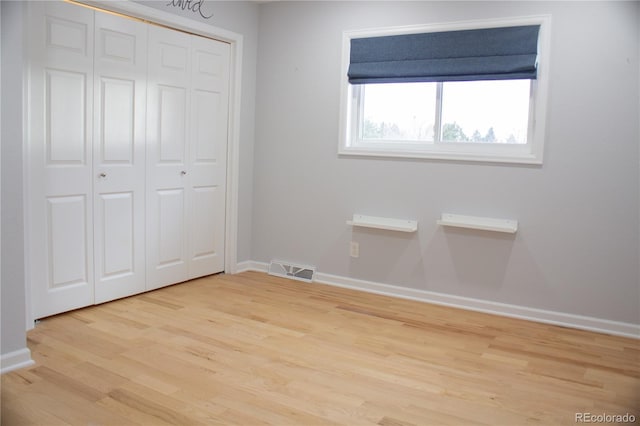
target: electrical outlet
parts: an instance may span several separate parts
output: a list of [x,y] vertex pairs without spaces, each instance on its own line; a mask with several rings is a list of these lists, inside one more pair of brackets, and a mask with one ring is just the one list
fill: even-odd
[[354,241],[351,241],[350,246],[350,256],[353,258],[358,258],[359,256],[359,243]]

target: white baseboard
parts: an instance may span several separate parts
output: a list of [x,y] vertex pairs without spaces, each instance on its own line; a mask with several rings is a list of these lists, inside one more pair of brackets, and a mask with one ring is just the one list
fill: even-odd
[[[319,283],[378,294],[425,302],[486,313],[585,330],[632,338],[640,339],[640,325],[559,312],[508,304],[497,302],[414,289],[316,272],[315,281]],[[247,261],[238,264],[238,272],[251,271],[268,272],[268,264],[263,262]]]
[[268,263],[252,261],[245,261],[237,263],[237,271],[238,273],[250,271],[264,272],[268,272]]
[[31,357],[31,351],[27,348],[22,349],[5,354],[0,355],[0,374],[8,373],[8,372],[23,368],[28,367],[35,364]]

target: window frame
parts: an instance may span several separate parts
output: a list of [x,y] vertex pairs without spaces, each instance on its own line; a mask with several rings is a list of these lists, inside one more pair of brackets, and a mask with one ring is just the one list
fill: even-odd
[[[435,24],[343,31],[341,89],[339,155],[350,156],[367,156],[489,162],[542,165],[545,138],[546,112],[548,84],[551,16],[547,15],[476,21],[470,21]],[[540,25],[538,44],[538,60],[537,79],[531,81],[528,136],[526,144],[490,144],[455,142],[435,142],[431,143],[407,141],[377,141],[359,139],[359,118],[362,114],[363,104],[360,100],[361,85],[353,85],[348,82],[347,71],[349,67],[351,39],[360,38],[407,34],[506,27],[522,25]],[[440,132],[440,123],[436,122],[435,132]],[[441,96],[436,100],[441,103]],[[437,103],[436,108],[442,107]]]

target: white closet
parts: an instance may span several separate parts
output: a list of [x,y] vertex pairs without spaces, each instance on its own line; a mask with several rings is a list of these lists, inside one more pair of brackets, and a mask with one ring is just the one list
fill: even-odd
[[229,70],[229,44],[62,2],[34,2],[29,5],[30,25],[27,214],[30,280],[33,317],[38,318],[118,298],[224,270],[224,228]]

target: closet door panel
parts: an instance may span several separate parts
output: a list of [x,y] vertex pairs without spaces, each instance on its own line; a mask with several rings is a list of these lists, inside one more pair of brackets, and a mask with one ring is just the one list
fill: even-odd
[[190,178],[187,161],[190,130],[188,121],[190,100],[190,35],[151,25],[149,29],[149,64],[147,122],[147,238],[147,289],[153,289],[186,280],[188,268],[187,258],[188,238],[186,220],[188,182]]
[[[211,260],[212,257],[219,256],[217,249],[217,242],[225,235],[218,235],[220,231],[217,225],[219,222],[216,217],[212,217],[216,211],[216,205],[219,201],[218,193],[222,190],[216,186],[207,186],[205,187],[196,187],[192,189],[191,222],[197,225],[197,232],[194,232],[192,240],[190,256],[194,262],[202,261],[204,263]],[[203,276],[207,274],[207,269],[201,271]],[[192,274],[198,274],[197,270],[192,270]]]
[[[186,135],[187,89],[180,87],[175,87],[160,85],[157,87],[158,93],[158,131],[157,135],[158,157],[158,163],[164,165],[170,165],[185,166]],[[161,178],[164,176],[157,176]]]
[[105,13],[95,13],[95,74],[94,145],[93,165],[95,228],[95,302],[100,303],[145,291],[145,131],[146,121],[147,27],[144,23]]
[[84,165],[87,159],[86,132],[85,124],[86,120],[86,107],[85,102],[87,94],[87,73],[47,69],[45,79],[45,106],[47,161],[48,165],[58,164],[63,165]]
[[47,227],[49,231],[47,238],[49,261],[48,268],[50,289],[61,289],[74,286],[84,286],[89,281],[87,252],[89,252],[87,243],[88,232],[86,220],[87,203],[84,196],[47,197]]
[[191,174],[190,189],[191,239],[189,249],[189,279],[224,271],[225,208],[226,202],[225,191],[226,179],[228,120],[229,88],[229,66],[230,46],[225,43],[200,37],[192,37],[193,65],[191,75],[192,87],[190,125],[192,131],[189,155],[189,169]]
[[218,159],[217,145],[211,141],[216,139],[216,132],[218,129],[214,117],[220,114],[221,104],[221,94],[212,91],[198,90],[194,90],[193,95],[193,122],[194,128],[192,145],[194,150],[192,160],[195,165],[204,165],[203,170],[212,169],[208,171],[213,171],[213,167],[206,167],[207,164],[214,166]]
[[[147,162],[147,198],[148,212],[147,229],[148,277],[147,290],[193,278],[224,271],[225,190],[226,180],[229,88],[229,63],[230,49],[229,44],[151,26],[150,30]],[[180,217],[178,203],[183,203]]]
[[29,272],[33,316],[38,318],[92,304],[94,299],[93,271],[92,266],[93,248],[92,176],[91,166],[92,146],[92,129],[91,122],[93,99],[93,11],[64,3],[34,2],[28,5],[30,24],[29,57],[38,59],[31,61],[29,71],[30,89],[27,168],[28,172],[27,220],[28,228]]
[[183,262],[183,243],[182,243],[184,232],[184,192],[179,188],[174,190],[163,190],[157,192],[158,206],[159,227],[157,231],[159,235],[159,264],[166,265]]
[[132,192],[101,194],[98,210],[103,220],[102,227],[98,230],[102,234],[96,237],[102,239],[104,249],[98,252],[103,257],[97,262],[101,265],[99,276],[104,279],[113,279],[124,276],[129,276],[135,273],[134,265],[135,261],[134,210],[134,198]]
[[99,87],[101,102],[101,131],[98,139],[100,144],[99,163],[106,166],[114,164],[129,166],[134,163],[135,139],[135,103],[136,99],[135,88],[135,80],[118,79],[102,77],[99,83]]

